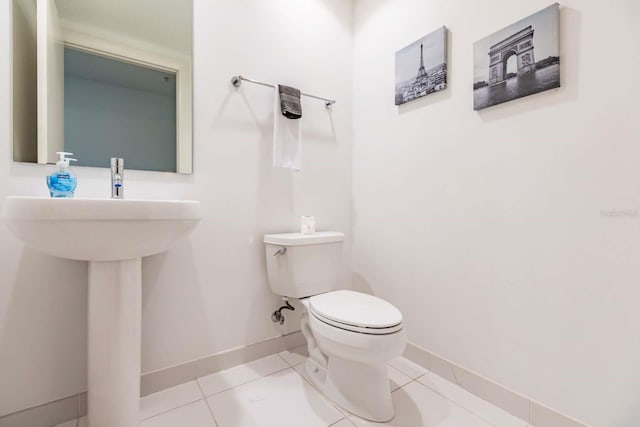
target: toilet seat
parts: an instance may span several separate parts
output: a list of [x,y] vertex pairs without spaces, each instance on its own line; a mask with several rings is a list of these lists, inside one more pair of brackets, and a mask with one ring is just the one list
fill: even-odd
[[383,335],[392,334],[402,330],[402,314],[396,307],[384,300],[367,294],[346,290],[339,290],[309,297],[309,312],[318,320],[331,326],[353,332],[374,335]]

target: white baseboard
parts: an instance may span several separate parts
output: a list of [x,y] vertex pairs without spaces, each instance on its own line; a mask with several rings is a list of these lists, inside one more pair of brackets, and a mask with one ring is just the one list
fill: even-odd
[[[80,394],[60,399],[16,412],[0,417],[0,427],[49,427],[80,417]],[[86,393],[81,393],[84,394],[86,400]]]
[[450,361],[412,343],[408,343],[403,356],[477,396],[508,412],[535,427],[589,427],[589,426],[507,388],[495,382]]
[[231,349],[189,362],[143,374],[141,380],[141,395],[145,396],[195,379],[204,376],[242,364],[305,344],[305,338],[299,330],[290,334],[272,338],[261,342]]
[[[155,371],[142,374],[141,379],[141,395],[144,396],[159,391],[226,369],[283,351],[297,347],[304,344],[305,340],[301,332],[297,331],[286,335],[272,338],[261,342],[235,348],[221,352],[199,359]],[[9,414],[0,417],[0,427],[49,427],[87,415],[87,393],[83,392],[76,395],[67,397]]]

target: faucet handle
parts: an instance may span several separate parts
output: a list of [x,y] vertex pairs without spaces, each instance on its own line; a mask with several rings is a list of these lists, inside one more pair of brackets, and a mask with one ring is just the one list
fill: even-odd
[[110,159],[112,172],[119,173],[124,170],[124,159],[122,158],[113,157]]
[[113,157],[115,158],[111,158],[111,197],[113,198],[120,199],[124,198],[124,190],[123,186],[124,176],[124,158],[117,158]]

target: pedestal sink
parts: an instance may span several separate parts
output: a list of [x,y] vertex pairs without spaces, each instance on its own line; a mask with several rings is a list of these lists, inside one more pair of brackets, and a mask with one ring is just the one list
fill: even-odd
[[133,427],[139,425],[141,337],[141,258],[165,251],[178,239],[189,234],[200,220],[200,203],[195,201],[163,201],[96,199],[63,199],[32,197],[7,197],[2,215],[8,228],[29,247],[58,257],[89,262],[88,323],[88,415],[90,427]]

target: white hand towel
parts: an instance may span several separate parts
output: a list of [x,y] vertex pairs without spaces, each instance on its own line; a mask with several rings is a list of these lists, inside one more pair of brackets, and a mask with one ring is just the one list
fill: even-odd
[[288,119],[281,113],[280,102],[280,97],[277,85],[274,94],[274,124],[273,147],[273,167],[278,167],[291,169],[297,171],[301,170],[301,119]]

